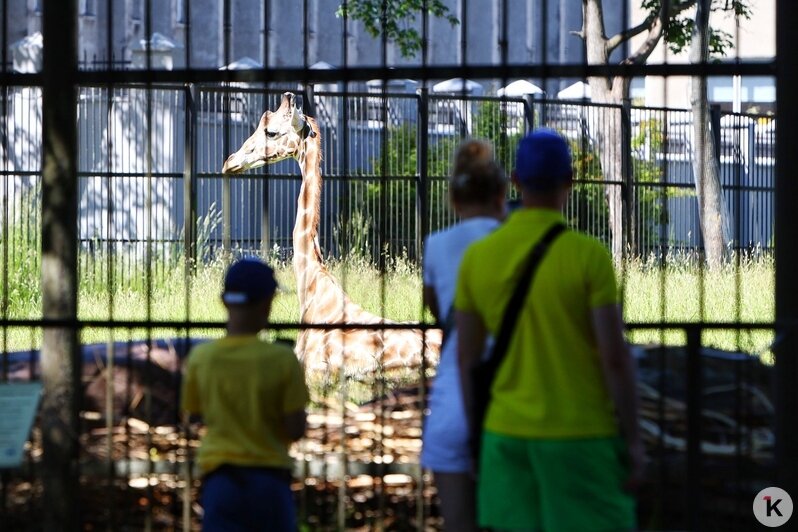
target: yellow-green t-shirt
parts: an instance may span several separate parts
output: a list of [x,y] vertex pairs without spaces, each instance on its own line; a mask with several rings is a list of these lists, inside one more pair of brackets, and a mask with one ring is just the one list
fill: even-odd
[[188,357],[182,383],[181,400],[184,411],[203,416],[207,429],[198,454],[198,462],[204,474],[223,464],[250,466],[292,467],[292,462],[288,453],[290,442],[283,432],[283,415],[303,410],[308,400],[308,393],[302,368],[294,353],[289,347],[262,341],[253,334],[227,337],[195,347]]
[[[561,438],[609,436],[617,433],[614,411],[604,380],[597,345],[592,328],[591,309],[617,303],[618,295],[611,257],[600,242],[574,231],[566,231],[555,240],[540,264],[515,327],[506,355],[492,386],[492,399],[485,421],[485,428],[495,433],[528,438]],[[520,209],[512,214],[500,228],[468,248],[461,263],[454,305],[456,309],[478,314],[491,334],[495,336],[498,332],[505,308],[517,284],[522,263],[528,260],[531,249],[553,224],[565,221],[559,212],[546,209]]]

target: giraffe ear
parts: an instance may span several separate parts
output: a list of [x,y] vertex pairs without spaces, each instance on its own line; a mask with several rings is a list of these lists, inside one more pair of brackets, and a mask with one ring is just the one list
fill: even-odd
[[304,124],[301,133],[304,140],[309,137],[313,139],[316,135],[315,131],[311,128],[310,124],[306,121],[304,121]]

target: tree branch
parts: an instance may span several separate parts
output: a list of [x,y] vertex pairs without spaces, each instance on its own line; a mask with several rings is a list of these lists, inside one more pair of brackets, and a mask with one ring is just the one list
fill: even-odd
[[651,13],[645,20],[636,27],[625,29],[625,30],[610,37],[607,42],[607,46],[610,53],[621,44],[645,31],[650,30],[656,18],[655,14]]
[[651,12],[647,18],[639,25],[625,30],[613,36],[607,40],[607,46],[609,53],[626,41],[648,30],[649,35],[641,46],[631,55],[622,62],[626,64],[640,64],[645,62],[661,39],[667,21],[671,18],[696,5],[697,0],[685,0],[681,2],[676,1],[664,3],[657,12]]
[[622,62],[625,64],[644,64],[661,39],[663,34],[663,25],[661,19],[657,18],[653,23],[646,39],[638,48],[638,49]]

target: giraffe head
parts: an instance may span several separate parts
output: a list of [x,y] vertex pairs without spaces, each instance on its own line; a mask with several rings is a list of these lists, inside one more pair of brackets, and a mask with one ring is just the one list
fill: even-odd
[[314,137],[316,134],[310,122],[295,104],[295,95],[289,91],[283,94],[281,106],[275,112],[267,111],[263,114],[255,131],[243,144],[239,150],[229,156],[225,162],[222,171],[226,174],[237,174],[247,170],[278,162],[288,158],[297,158],[304,140],[309,137]]

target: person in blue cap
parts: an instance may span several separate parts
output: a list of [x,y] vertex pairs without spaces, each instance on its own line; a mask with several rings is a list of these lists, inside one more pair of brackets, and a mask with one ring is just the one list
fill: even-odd
[[[631,492],[641,480],[644,454],[638,427],[638,402],[635,380],[635,364],[624,339],[615,274],[610,254],[598,240],[567,229],[550,243],[513,316],[517,316],[504,356],[492,382],[490,399],[481,432],[477,496],[479,525],[502,530],[590,531],[635,529],[635,501]],[[567,141],[554,131],[540,128],[520,140],[512,181],[522,194],[522,205],[496,230],[467,249],[461,263],[454,302],[463,398],[468,409],[475,401],[469,372],[479,361],[486,335],[497,336],[522,269],[535,246],[556,225],[566,223],[562,213],[572,187],[572,160]]]
[[207,429],[198,452],[198,461],[203,477],[202,481],[203,531],[267,530],[294,531],[297,527],[295,506],[290,488],[292,461],[288,452],[290,444],[304,436],[308,393],[303,370],[290,346],[260,340],[257,334],[267,326],[272,302],[277,286],[273,269],[259,260],[245,257],[231,265],[225,275],[222,299],[228,314],[226,337],[200,345],[192,350],[187,361],[182,382],[181,399],[183,411],[201,417]]

